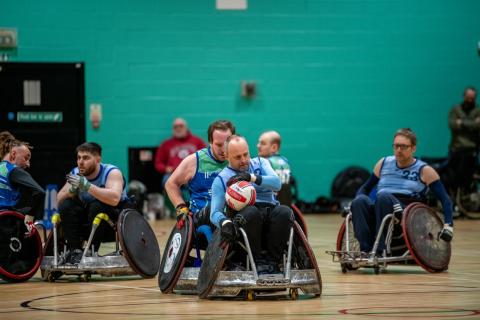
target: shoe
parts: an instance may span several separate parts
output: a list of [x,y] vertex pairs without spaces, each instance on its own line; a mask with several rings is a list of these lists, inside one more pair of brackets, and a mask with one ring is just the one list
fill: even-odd
[[74,249],[71,253],[67,259],[67,262],[71,264],[79,264],[81,260],[83,255],[83,251],[80,249]]

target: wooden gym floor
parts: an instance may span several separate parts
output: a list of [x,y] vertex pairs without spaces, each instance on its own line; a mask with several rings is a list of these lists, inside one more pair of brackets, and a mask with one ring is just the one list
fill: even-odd
[[[300,300],[292,301],[286,299],[249,301],[235,300],[201,300],[196,296],[163,294],[159,291],[156,278],[143,280],[137,277],[102,278],[94,275],[89,283],[80,282],[74,277],[52,283],[42,282],[39,271],[29,282],[18,284],[0,283],[0,319],[124,319],[243,319],[327,319],[338,318],[379,319],[469,319],[480,318],[480,220],[456,220],[452,259],[448,272],[431,274],[416,266],[389,266],[386,272],[376,276],[371,269],[362,269],[342,275],[339,264],[333,263],[325,251],[334,249],[338,229],[342,220],[341,215],[306,215],[310,240],[318,261],[323,281],[323,295],[319,298],[308,298],[300,296]],[[167,236],[173,224],[173,220],[156,221],[153,225],[163,251]]]

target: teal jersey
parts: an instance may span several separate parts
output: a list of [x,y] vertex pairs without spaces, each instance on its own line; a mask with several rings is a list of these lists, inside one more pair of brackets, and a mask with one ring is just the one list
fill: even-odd
[[291,171],[290,166],[287,159],[284,157],[278,154],[269,157],[268,159],[274,171],[276,172],[280,179],[282,184],[289,184],[290,182]]
[[190,195],[190,210],[194,213],[196,213],[205,207],[210,204],[212,192],[211,190],[213,181],[217,176],[227,165],[229,161],[219,161],[215,159],[209,147],[200,150],[195,153],[197,162],[195,175],[188,184]]

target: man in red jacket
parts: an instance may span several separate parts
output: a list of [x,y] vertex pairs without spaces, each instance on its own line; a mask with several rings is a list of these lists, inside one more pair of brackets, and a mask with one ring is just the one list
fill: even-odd
[[161,143],[156,152],[155,159],[155,169],[163,175],[162,180],[162,187],[163,187],[171,174],[181,162],[185,158],[189,155],[207,146],[199,137],[193,135],[188,128],[186,121],[181,118],[176,118],[173,123],[173,137],[166,140]]

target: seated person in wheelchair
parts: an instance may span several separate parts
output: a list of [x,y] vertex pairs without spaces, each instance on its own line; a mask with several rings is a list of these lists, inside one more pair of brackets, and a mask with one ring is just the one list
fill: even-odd
[[288,159],[281,155],[280,154],[281,137],[279,133],[275,131],[266,131],[260,135],[257,145],[258,155],[259,157],[263,157],[268,159],[274,171],[276,172],[280,179],[282,184],[281,190],[277,194],[277,198],[281,204],[289,205],[293,202],[292,188],[294,185],[293,177],[291,175],[291,171]]
[[[235,127],[230,121],[222,120],[212,122],[208,128],[208,138],[209,146],[194,153],[186,157],[175,170],[167,181],[165,187],[169,197],[176,209],[177,219],[177,228],[180,229],[184,226],[186,216],[191,212],[194,214],[193,219],[196,227],[210,223],[209,217],[210,213],[208,209],[211,199],[211,187],[215,178],[221,170],[227,166],[226,157],[224,147],[225,142],[228,137],[235,133]],[[183,198],[181,189],[182,185],[188,185],[190,196],[190,205],[188,206]]]
[[26,142],[20,141],[8,132],[0,132],[0,210],[7,209],[11,209],[19,212],[25,214],[25,218],[24,222],[29,232],[33,230],[33,221],[36,219],[42,219],[44,206],[45,192],[26,170],[30,167],[31,151],[31,146]]
[[[76,150],[77,158],[77,166],[67,176],[67,181],[58,194],[57,200],[67,247],[69,254],[66,262],[73,264],[79,264],[83,253],[82,249],[83,241],[87,239],[95,216],[99,213],[106,213],[112,221],[116,221],[121,209],[126,208],[129,202],[125,189],[125,181],[121,172],[115,165],[101,163],[101,146],[93,142],[87,142],[78,146]],[[92,242],[94,250],[98,251],[101,241],[114,235],[113,231],[107,224],[102,222],[98,227]]]
[[[423,200],[428,189],[432,191],[442,204],[445,220],[444,227],[439,235],[442,240],[449,241],[453,238],[452,204],[436,171],[425,163],[413,157],[416,150],[416,135],[411,129],[403,128],[395,132],[393,145],[394,155],[382,158],[376,164],[370,177],[360,188],[351,204],[352,218],[355,235],[360,244],[361,251],[369,253],[372,249],[383,219],[386,215],[394,212],[395,205],[403,207],[410,202]],[[372,201],[368,195],[375,186],[377,187],[376,202]],[[384,234],[378,248],[377,254],[382,254],[385,247]]]
[[[237,237],[237,223],[233,224],[232,219],[236,222],[241,221],[241,226],[246,232],[254,258],[258,265],[256,269],[260,272],[273,273],[279,271],[277,266],[282,265],[282,257],[287,245],[290,230],[293,224],[293,212],[289,207],[279,204],[274,195],[281,188],[281,181],[266,159],[259,157],[251,159],[247,142],[243,137],[234,135],[227,139],[226,148],[229,165],[223,169],[214,181],[212,187],[212,202],[210,219],[215,226],[221,228],[221,236],[223,241],[234,242]],[[232,217],[231,210],[226,210],[225,201],[226,188],[237,181],[247,181],[252,183],[256,190],[256,202],[254,206],[247,206]]]

